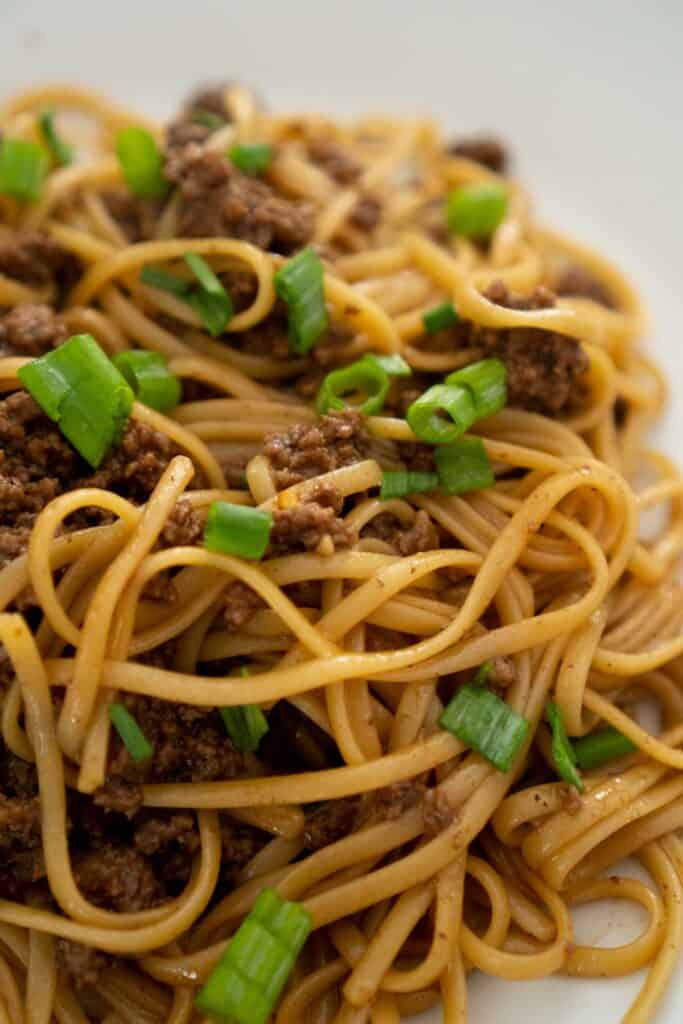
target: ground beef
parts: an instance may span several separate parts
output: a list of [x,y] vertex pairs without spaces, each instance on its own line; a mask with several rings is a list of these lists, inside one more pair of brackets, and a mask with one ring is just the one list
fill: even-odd
[[264,357],[278,361],[287,360],[291,355],[286,317],[277,311],[252,329],[234,335],[234,343],[244,352],[250,355]]
[[177,600],[178,594],[170,570],[164,570],[157,573],[149,580],[145,584],[142,590],[142,598],[149,601],[165,603],[172,603]]
[[[476,328],[473,332],[473,342],[482,348],[486,356],[498,356],[506,365],[509,402],[524,409],[553,416],[574,411],[580,407],[585,399],[585,379],[589,366],[588,359],[579,342],[557,332],[528,327],[502,329]],[[489,300],[512,309],[532,309],[547,308],[553,304],[554,298],[546,289],[539,288],[529,297],[512,296],[501,282],[495,282],[486,293]]]
[[[92,486],[111,490],[133,501],[142,502],[147,499],[176,450],[165,436],[135,421],[130,421],[120,445],[106,458],[95,473],[68,443],[54,423],[43,413],[30,395],[20,390],[0,401],[0,564],[22,553],[25,549],[33,522],[48,502],[58,495],[77,487]],[[104,521],[102,515],[95,510],[86,510],[69,519],[69,525],[78,528]]]
[[327,801],[306,814],[304,833],[304,840],[306,849],[313,851],[320,849],[343,838],[354,830],[360,800],[356,797],[345,798]]
[[356,533],[340,516],[343,504],[343,497],[334,485],[320,481],[305,499],[288,509],[274,509],[269,554],[275,557],[302,549],[315,552],[328,537],[334,550],[351,546],[356,541]]
[[142,198],[127,191],[110,191],[102,193],[101,197],[110,215],[127,239],[133,243],[154,239],[158,220],[162,209],[162,204],[159,200]]
[[221,153],[204,151],[197,144],[189,144],[179,154],[171,153],[166,165],[166,173],[170,180],[178,185],[180,200],[178,212],[178,233],[183,236],[198,237],[231,237],[245,240],[263,249],[288,254],[302,247],[310,237],[313,224],[311,211],[307,204],[284,198],[263,181],[239,172]]
[[179,811],[171,813],[167,816],[163,817],[157,814],[144,820],[136,827],[134,841],[136,850],[147,857],[165,853],[174,845],[179,845],[184,848],[188,847],[193,854],[199,848],[199,840],[194,817],[190,812]]
[[223,593],[224,608],[223,617],[228,626],[234,629],[238,629],[248,621],[256,610],[265,607],[263,599],[250,587],[240,580],[234,580],[225,589]]
[[382,210],[382,204],[380,200],[371,196],[366,196],[359,199],[349,214],[349,220],[352,225],[365,231],[372,231],[378,224],[381,218]]
[[22,356],[37,357],[62,344],[67,338],[69,332],[50,306],[37,304],[24,304],[16,307],[0,317],[0,353],[4,356]]
[[111,965],[112,961],[111,957],[97,949],[80,944],[64,938],[58,938],[56,944],[56,954],[58,967],[74,985],[76,989],[96,985],[102,971]]
[[424,781],[417,779],[409,779],[367,793],[362,796],[356,820],[356,828],[364,827],[381,822],[395,820],[415,806],[424,799],[426,788]]
[[278,490],[359,461],[366,457],[369,447],[369,438],[360,415],[352,410],[324,416],[314,424],[299,424],[282,433],[269,435],[264,442],[264,453],[270,462],[275,484]]
[[154,756],[148,761],[137,764],[131,760],[125,747],[116,735],[112,736],[107,778],[120,778],[132,784],[162,782],[199,782],[233,778],[243,771],[243,758],[233,747],[228,738],[222,721],[217,711],[140,696],[129,695],[122,698],[154,748]]
[[355,182],[360,176],[363,168],[350,151],[337,143],[325,138],[320,138],[309,141],[307,149],[309,158],[336,182],[341,185],[349,185]]
[[176,504],[170,514],[160,536],[161,542],[168,547],[177,546],[187,546],[196,544],[203,534],[203,524],[201,518],[187,499],[181,499]]
[[50,237],[39,232],[29,231],[18,231],[0,236],[0,273],[30,285],[39,286],[54,284],[61,290],[68,289],[77,279],[80,273],[80,263],[74,255]]
[[448,152],[456,156],[466,158],[477,162],[497,173],[503,173],[507,170],[508,155],[504,146],[497,138],[486,136],[474,136],[455,141],[448,146]]
[[363,532],[363,536],[374,537],[389,543],[405,557],[420,552],[434,550],[440,548],[440,542],[438,530],[426,511],[421,509],[417,512],[414,522],[409,527],[404,527],[396,517],[389,513],[383,513],[373,518]]
[[46,876],[42,849],[40,803],[38,796],[27,797],[23,796],[10,797],[0,794],[0,898],[20,899],[24,890]]
[[88,899],[97,905],[120,912],[135,912],[150,908],[162,900],[162,891],[151,865],[135,850],[128,847],[110,844],[74,859],[73,863],[74,875],[79,888]]
[[560,275],[555,284],[555,290],[558,295],[589,298],[609,308],[616,308],[609,293],[601,281],[585,268],[577,264],[567,267]]
[[183,105],[183,113],[188,115],[208,113],[220,118],[227,123],[231,121],[231,117],[225,102],[227,90],[236,83],[225,80],[200,86],[191,93]]

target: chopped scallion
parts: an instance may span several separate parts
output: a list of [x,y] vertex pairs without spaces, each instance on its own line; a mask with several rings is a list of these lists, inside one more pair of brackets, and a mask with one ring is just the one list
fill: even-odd
[[138,279],[144,284],[170,293],[180,298],[186,299],[192,289],[190,282],[152,265],[147,265],[142,268]]
[[134,762],[138,763],[151,758],[154,752],[154,748],[142,731],[135,718],[123,704],[119,703],[109,704],[108,713],[109,717],[131,758]]
[[235,748],[241,752],[253,752],[257,750],[262,739],[269,729],[267,719],[258,705],[243,705],[221,708],[221,713],[226,729]]
[[74,153],[73,148],[62,140],[57,132],[54,120],[54,111],[50,110],[43,110],[38,117],[38,124],[44,141],[55,163],[62,166],[68,165],[72,163]]
[[251,911],[228,944],[221,959],[197,997],[196,1005],[202,1012],[236,1024],[266,1024],[311,930],[312,922],[309,913],[298,903],[286,902],[273,890],[264,888],[258,897]]
[[469,389],[474,402],[477,420],[488,417],[499,411],[504,407],[507,400],[507,373],[505,365],[502,361],[496,358],[491,358],[472,363],[452,373],[446,378],[444,383],[448,386],[461,386]]
[[233,555],[252,560],[260,560],[268,547],[272,526],[272,517],[270,513],[253,507],[236,505],[223,501],[214,501],[210,506],[205,526],[204,543],[207,550]]
[[[316,399],[316,409],[320,416],[331,410],[340,410],[350,407],[355,408],[364,415],[376,415],[382,410],[390,385],[389,375],[376,359],[365,356],[347,367],[333,371],[324,378]],[[344,396],[366,396],[364,400],[353,403],[344,400]]]
[[581,770],[588,771],[598,768],[608,762],[634,752],[637,748],[633,742],[613,727],[609,727],[592,733],[574,741],[572,745],[577,765]]
[[113,359],[113,363],[129,383],[141,403],[151,408],[164,412],[174,408],[181,400],[182,391],[179,379],[169,371],[163,356],[155,352],[138,349],[118,353]]
[[438,446],[434,452],[434,458],[437,469],[440,488],[446,493],[452,495],[475,491],[493,486],[495,479],[487,453],[482,440],[477,437],[467,437],[447,445]]
[[363,358],[376,362],[389,376],[404,377],[412,376],[412,370],[408,363],[398,353],[385,355],[369,352]]
[[530,722],[518,714],[484,685],[476,681],[461,686],[440,717],[440,725],[488,760],[500,771],[507,772],[524,743],[530,728]]
[[584,785],[576,768],[576,757],[575,752],[568,738],[564,725],[561,709],[554,700],[547,703],[546,712],[552,731],[552,757],[555,768],[559,776],[567,783],[573,786],[580,792],[584,792]]
[[417,438],[422,441],[433,444],[447,444],[457,440],[472,424],[476,418],[476,410],[470,390],[464,387],[441,385],[432,386],[410,405],[406,414],[407,421]]
[[507,189],[501,184],[496,182],[464,185],[451,192],[448,197],[446,212],[448,228],[451,234],[484,239],[490,237],[502,221],[507,211]]
[[126,182],[133,193],[144,198],[162,198],[168,190],[169,184],[163,173],[163,159],[162,154],[152,134],[145,129],[137,126],[129,126],[119,130],[116,141],[116,153]]
[[274,275],[274,282],[277,295],[286,302],[288,309],[290,346],[297,354],[304,354],[312,348],[330,324],[325,303],[323,266],[319,256],[313,249],[308,248],[303,250],[281,267]]
[[434,490],[438,485],[438,474],[427,472],[415,472],[400,470],[398,471],[383,471],[380,495],[380,500],[389,500],[403,497],[410,494],[419,493]]
[[34,143],[19,139],[3,138],[0,144],[0,192],[11,196],[23,202],[33,201],[39,198],[48,168],[48,158],[44,149]]
[[252,175],[262,174],[269,166],[273,157],[273,147],[266,143],[234,145],[229,152],[230,159],[235,166],[244,173]]
[[190,299],[208,331],[214,336],[220,335],[225,329],[233,315],[233,306],[230,296],[207,262],[199,255],[188,251],[184,256],[185,261],[199,282],[199,287],[191,294]]
[[60,430],[92,467],[97,468],[111,446],[118,442],[125,428],[135,397],[126,380],[107,357],[90,334],[75,335],[58,348],[24,365],[18,372],[19,379],[48,416],[59,424]]
[[457,323],[459,319],[452,303],[450,302],[445,302],[440,305],[430,310],[423,315],[423,324],[427,332],[431,334],[436,333],[449,327]]

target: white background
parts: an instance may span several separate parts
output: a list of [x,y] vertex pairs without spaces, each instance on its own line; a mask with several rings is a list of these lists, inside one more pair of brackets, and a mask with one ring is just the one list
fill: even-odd
[[[491,0],[466,4],[457,0],[270,0],[107,0],[0,0],[0,96],[35,82],[59,79],[94,85],[160,115],[168,112],[190,84],[218,76],[239,78],[258,87],[272,107],[314,109],[346,114],[374,109],[435,114],[452,130],[494,129],[508,139],[516,152],[516,171],[530,184],[542,217],[609,252],[637,280],[652,310],[651,344],[669,372],[674,401],[659,439],[680,459],[683,431],[683,116],[683,3],[679,0],[548,0]],[[639,981],[595,982],[556,979],[532,984],[511,984],[475,976],[471,981],[471,1020],[476,1024],[523,1018],[530,1023],[613,1024],[620,1020]],[[577,914],[581,939],[616,944],[623,940],[621,907],[603,907],[597,912]],[[657,1016],[657,1024],[683,1020],[683,969]]]

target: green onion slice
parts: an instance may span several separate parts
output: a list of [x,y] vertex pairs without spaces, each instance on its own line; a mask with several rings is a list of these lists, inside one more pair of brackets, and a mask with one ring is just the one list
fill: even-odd
[[144,198],[162,198],[168,190],[169,184],[163,173],[163,159],[162,154],[152,134],[145,129],[137,126],[128,126],[118,132],[116,142],[116,153],[126,182],[133,193]]
[[244,173],[252,175],[261,174],[266,171],[273,158],[273,147],[266,143],[234,145],[229,151],[229,156],[233,164]]
[[147,265],[142,268],[138,279],[144,284],[170,293],[180,298],[185,299],[189,296],[192,290],[192,286],[190,282],[153,265]]
[[448,230],[452,234],[484,239],[490,237],[503,220],[507,210],[507,189],[501,184],[496,182],[463,185],[450,193],[447,200],[446,214]]
[[440,717],[440,725],[489,761],[501,772],[507,772],[525,741],[530,729],[529,721],[515,712],[510,706],[479,682],[471,682],[461,686]]
[[244,705],[221,708],[221,713],[226,729],[235,748],[241,752],[253,752],[257,750],[263,737],[269,729],[267,720],[259,705]]
[[546,714],[552,730],[552,757],[555,768],[559,776],[567,783],[573,786],[580,792],[584,792],[584,785],[580,776],[576,769],[576,758],[574,750],[567,736],[560,707],[553,701],[549,701],[546,707]]
[[274,275],[274,282],[277,295],[286,302],[288,308],[290,345],[297,354],[305,354],[314,346],[329,325],[329,319],[325,305],[323,265],[317,253],[310,247],[298,253],[295,257],[283,265]]
[[507,373],[505,365],[500,359],[492,358],[473,363],[452,373],[446,378],[444,383],[448,386],[461,386],[469,389],[475,406],[477,420],[493,415],[505,406],[507,399]]
[[48,169],[48,158],[44,149],[32,142],[16,139],[4,138],[0,144],[0,192],[11,196],[23,202],[39,199]]
[[634,752],[637,748],[635,744],[612,726],[592,733],[574,741],[572,745],[577,766],[582,770],[587,771],[600,767],[606,763]]
[[[340,410],[350,407],[355,408],[364,415],[376,415],[382,410],[390,385],[389,375],[376,359],[365,356],[347,367],[328,373],[322,383],[316,399],[316,410],[320,416],[331,410]],[[351,403],[344,400],[344,396],[355,395],[367,395],[363,402]]]
[[189,252],[184,254],[185,261],[199,282],[199,288],[192,293],[190,300],[197,311],[204,325],[213,336],[218,336],[223,332],[233,315],[233,306],[230,296],[207,262],[199,254]]
[[403,377],[411,376],[413,371],[407,362],[398,354],[382,355],[370,352],[367,352],[363,358],[374,361],[390,376]]
[[440,305],[425,313],[422,318],[425,329],[430,334],[439,332],[457,323],[459,319],[452,302],[445,302]]
[[233,555],[252,560],[260,560],[268,547],[272,526],[272,517],[270,513],[256,508],[232,504],[224,501],[214,501],[210,506],[205,526],[204,543],[207,550]]
[[119,371],[107,357],[90,334],[75,335],[57,349],[24,365],[18,372],[19,379],[48,416],[59,424],[60,430],[92,467],[97,468],[111,446],[119,441],[127,422],[134,399],[133,391]]
[[108,712],[109,717],[133,761],[137,763],[150,759],[154,752],[154,748],[142,731],[135,718],[122,703],[114,703],[109,705]]
[[433,490],[438,486],[439,480],[437,474],[428,472],[398,470],[400,471],[383,471],[380,495],[380,500],[389,500],[403,497],[410,494],[419,493]]
[[476,491],[493,486],[495,478],[483,441],[477,437],[467,437],[447,445],[438,446],[434,452],[434,458],[438,473],[439,485],[445,493],[452,495]]
[[221,959],[197,997],[196,1005],[202,1012],[236,1024],[266,1024],[311,930],[312,922],[309,914],[301,904],[285,901],[273,889],[264,889],[258,897],[251,911],[228,944]]
[[179,379],[169,371],[163,356],[155,352],[143,350],[130,350],[121,352],[114,356],[113,363],[129,383],[141,403],[158,411],[165,412],[177,406],[181,399],[182,391]]
[[476,418],[476,410],[471,393],[466,387],[442,385],[433,385],[410,405],[405,416],[408,423],[418,439],[433,444],[446,444],[457,440],[472,424]]
[[73,147],[64,142],[60,137],[55,126],[54,111],[50,110],[43,110],[38,117],[38,125],[44,141],[55,163],[62,166],[72,164],[74,154]]

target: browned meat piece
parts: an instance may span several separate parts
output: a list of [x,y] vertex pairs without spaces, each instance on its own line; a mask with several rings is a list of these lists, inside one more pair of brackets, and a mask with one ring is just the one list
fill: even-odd
[[40,808],[39,797],[5,796],[0,793],[0,897],[12,899],[20,898],[24,888],[44,878],[45,870],[42,848]]
[[[570,412],[579,408],[585,399],[585,379],[589,366],[588,358],[578,341],[556,332],[526,327],[502,329],[476,328],[473,333],[473,343],[482,347],[486,355],[499,357],[506,364],[509,399],[511,405],[552,416]],[[488,289],[487,297],[495,303],[514,309],[543,309],[553,305],[554,297],[547,289],[539,288],[529,297],[512,296],[501,282],[496,282]]]
[[325,138],[319,138],[309,142],[307,148],[309,158],[340,185],[350,185],[358,179],[362,171],[361,165],[351,152],[339,144]]
[[268,838],[263,832],[235,821],[226,816],[221,816],[222,857],[221,862],[221,877],[224,882],[231,882],[236,874],[244,868],[266,843]]
[[133,783],[129,783],[119,778],[113,778],[107,780],[104,786],[95,792],[93,799],[96,805],[105,810],[122,814],[129,818],[135,815],[142,807],[143,799],[141,787]]
[[165,570],[158,573],[145,583],[141,595],[143,599],[155,602],[172,603],[177,600],[178,593],[169,570]]
[[68,338],[68,331],[52,308],[46,305],[32,304],[24,304],[16,307],[0,317],[0,353],[4,355],[37,357],[62,344]]
[[274,509],[269,552],[271,556],[278,556],[301,549],[307,550],[317,550],[325,538],[329,538],[334,549],[346,548],[353,544],[356,538],[355,531],[340,518],[344,498],[332,484],[320,482],[304,500],[289,509]]
[[296,425],[284,433],[268,435],[264,443],[264,453],[270,461],[276,486],[278,490],[359,461],[366,457],[369,446],[369,438],[360,415],[351,410],[322,417],[317,423]]
[[59,938],[56,944],[57,963],[59,968],[72,982],[77,990],[90,986],[96,985],[102,971],[111,965],[112,961],[111,957],[97,949],[80,944],[67,939]]
[[380,200],[371,196],[366,196],[359,199],[349,215],[349,220],[352,225],[365,231],[372,231],[380,221],[382,213],[382,204]]
[[288,359],[291,355],[287,329],[287,323],[285,318],[276,314],[267,318],[253,328],[235,335],[235,342],[242,351],[250,355],[261,356],[280,361]]
[[161,542],[167,546],[185,546],[197,544],[202,535],[203,529],[202,520],[187,499],[181,499],[174,507],[160,535]]
[[198,850],[200,842],[194,815],[188,812],[179,811],[172,813],[165,817],[159,812],[143,821],[135,828],[134,841],[136,850],[147,857],[168,853],[171,849],[180,847],[192,855]]
[[413,524],[408,527],[402,526],[399,520],[389,513],[383,513],[373,518],[364,531],[362,536],[375,537],[388,543],[398,550],[400,554],[407,556],[420,552],[438,549],[440,545],[438,530],[426,511],[421,509],[417,513]]
[[308,813],[306,817],[304,836],[305,845],[308,850],[315,851],[339,840],[352,832],[354,828],[359,806],[359,799],[354,797],[327,801]]
[[585,268],[577,264],[566,268],[559,277],[555,285],[555,290],[558,295],[589,298],[609,308],[615,308],[615,305],[609,293],[601,281]]
[[243,769],[243,758],[232,746],[218,712],[146,697],[126,696],[124,701],[154,748],[154,756],[148,761],[136,764],[131,760],[125,747],[116,736],[112,737],[108,777],[134,783],[175,781],[180,782],[198,782],[236,777]]
[[162,203],[158,200],[141,198],[127,191],[110,191],[102,194],[102,199],[110,215],[128,240],[133,243],[154,239],[155,231],[162,208]]
[[122,912],[136,912],[153,906],[162,900],[162,892],[152,867],[140,854],[129,848],[111,843],[74,859],[74,875],[79,888],[88,899],[99,906]]
[[225,102],[226,92],[234,83],[226,80],[200,86],[191,93],[183,105],[184,114],[190,115],[200,113],[208,113],[221,118],[227,123],[231,120],[230,114]]
[[477,162],[497,173],[503,173],[507,170],[508,155],[504,146],[497,138],[486,136],[474,136],[456,141],[449,145],[448,152],[456,156],[463,157]]
[[224,607],[223,616],[228,626],[238,629],[248,621],[256,610],[265,607],[264,600],[250,587],[239,579],[228,584],[223,593]]
[[311,211],[306,204],[282,197],[264,181],[240,173],[221,153],[203,151],[197,144],[190,144],[179,153],[170,153],[166,166],[166,174],[179,188],[178,234],[196,237],[231,237],[245,240],[263,249],[288,254],[303,246],[309,239],[312,229]]
[[61,288],[67,289],[76,281],[80,273],[80,263],[74,255],[54,240],[40,232],[26,231],[18,231],[0,237],[0,273],[30,285],[40,286],[55,283]]
[[177,452],[173,445],[166,436],[134,420],[130,420],[119,446],[112,451],[99,469],[92,474],[87,483],[83,482],[79,486],[93,486],[115,491],[135,501],[145,501],[150,495],[168,464]]

